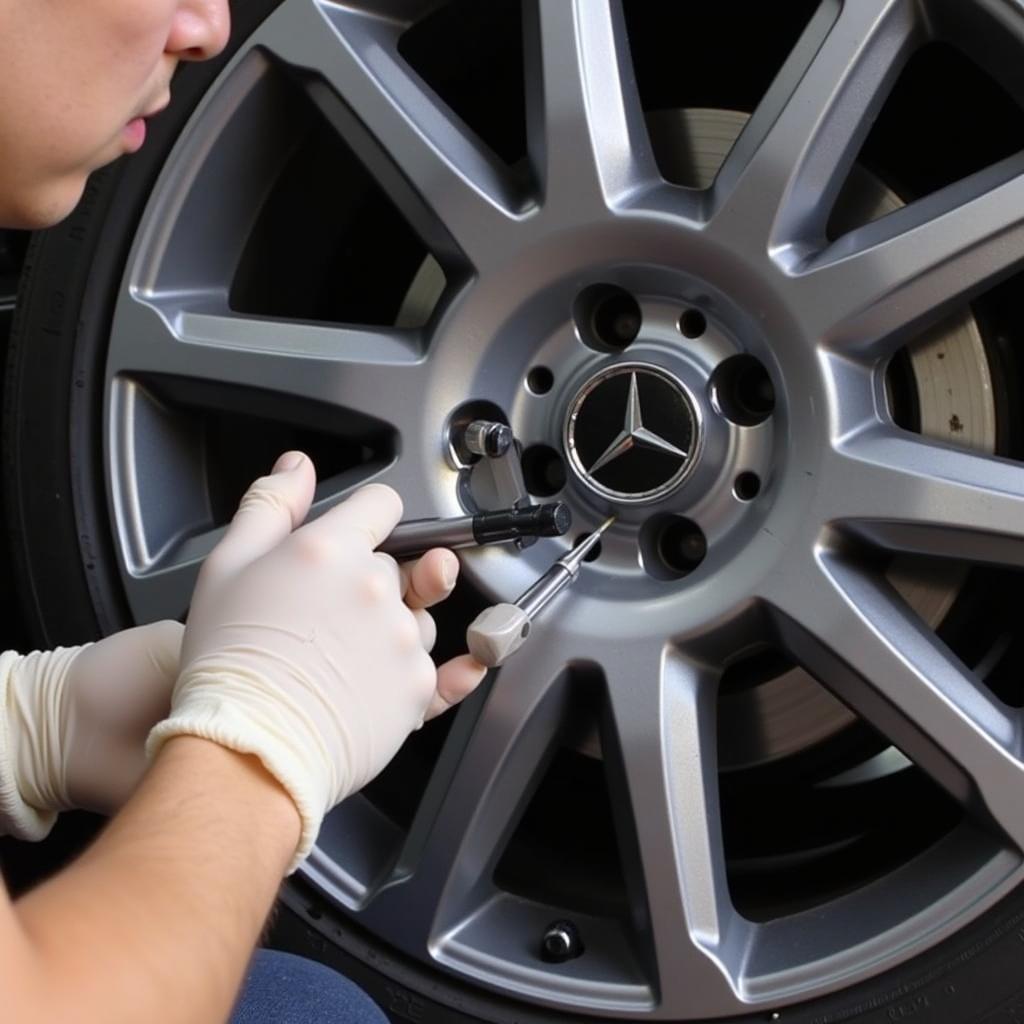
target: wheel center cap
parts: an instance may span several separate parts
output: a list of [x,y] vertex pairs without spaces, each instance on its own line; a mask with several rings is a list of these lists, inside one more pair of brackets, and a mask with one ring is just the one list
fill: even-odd
[[685,386],[668,372],[651,364],[635,363],[614,366],[595,375],[579,391],[569,406],[563,431],[566,456],[575,473],[588,488],[618,503],[639,503],[657,500],[679,487],[695,465],[701,437],[698,409]]

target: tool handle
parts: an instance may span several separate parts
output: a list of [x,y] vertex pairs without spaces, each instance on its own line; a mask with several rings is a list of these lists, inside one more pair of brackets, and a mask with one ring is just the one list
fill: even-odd
[[454,519],[430,519],[407,521],[398,524],[377,549],[397,559],[409,559],[418,557],[434,547],[457,548],[476,545],[473,529],[473,520],[471,515]]
[[489,667],[498,667],[520,647],[528,636],[531,626],[530,618],[522,609],[513,604],[503,603],[488,608],[480,613],[467,629],[467,641],[470,652],[479,663]]

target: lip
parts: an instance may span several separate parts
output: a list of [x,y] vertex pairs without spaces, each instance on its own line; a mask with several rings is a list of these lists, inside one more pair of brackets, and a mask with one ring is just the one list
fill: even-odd
[[142,146],[146,137],[146,123],[143,117],[136,117],[126,124],[122,131],[122,139],[129,153],[137,152]]
[[136,117],[147,118],[153,117],[167,108],[171,99],[171,95],[169,89],[165,88],[159,95],[157,99],[150,107],[146,108],[141,112],[135,115]]
[[158,105],[145,111],[139,116],[142,118],[149,118],[155,116],[167,108],[169,101],[165,100]]
[[169,106],[170,98],[169,94],[165,94],[158,103],[132,118],[122,129],[122,139],[129,153],[137,152],[145,142],[147,131],[147,121],[161,112]]

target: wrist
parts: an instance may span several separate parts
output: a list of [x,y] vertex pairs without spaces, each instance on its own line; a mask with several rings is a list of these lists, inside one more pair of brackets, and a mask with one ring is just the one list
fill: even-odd
[[277,863],[282,874],[294,856],[301,832],[301,820],[291,796],[255,755],[235,751],[209,739],[184,734],[168,738],[156,755],[151,773],[158,785],[163,777],[172,779],[175,786],[185,785],[199,792],[215,794],[214,800],[222,806],[226,801],[245,823],[253,849]]
[[273,701],[267,701],[251,691],[251,680],[236,679],[225,672],[211,677],[194,676],[186,693],[177,701],[171,716],[153,728],[146,743],[146,753],[152,760],[172,738],[191,737],[202,739],[236,754],[251,757],[289,799],[301,825],[288,873],[294,870],[308,854],[317,836],[323,817],[330,805],[330,767],[312,724],[304,720],[304,713],[282,694],[275,692]]

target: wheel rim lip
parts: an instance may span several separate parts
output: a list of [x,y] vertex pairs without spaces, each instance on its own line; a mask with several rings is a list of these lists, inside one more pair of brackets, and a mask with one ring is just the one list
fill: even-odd
[[[139,259],[144,265],[146,254],[144,240],[147,232],[151,234],[158,230],[158,224],[154,218],[154,207],[159,208],[169,186],[173,192],[175,156],[171,156],[165,172],[157,186],[129,261],[129,270],[126,275],[119,304],[139,301],[139,282],[145,275],[138,271]],[[303,871],[327,891],[332,892],[342,905],[353,907],[351,896],[346,896],[330,873],[325,871],[324,856],[334,868],[338,867],[326,852],[321,850],[316,861]],[[967,919],[971,919],[1006,893],[1016,880],[1020,872],[1014,871],[999,879],[990,877],[991,885],[986,894],[979,899],[972,898],[967,902],[973,905]],[[768,987],[761,996],[755,995],[758,985],[752,985],[749,992],[751,1007],[764,1004],[776,998],[786,988]],[[117,448],[114,428],[108,415],[107,461],[108,465],[116,460],[112,454]],[[931,943],[919,943],[915,946],[909,943],[905,952],[891,957],[891,963],[899,963]],[[533,998],[555,1005],[564,1005],[563,1001],[538,991]],[[950,923],[945,929],[935,929],[932,938],[951,933],[966,922],[960,920],[955,927]],[[498,979],[492,974],[479,974],[478,979],[494,985]],[[196,127],[201,121],[203,116],[202,108],[189,123]],[[118,336],[118,317],[116,313],[111,337]],[[804,995],[806,989],[792,989],[794,994]],[[111,496],[111,508],[115,507],[115,495]],[[182,148],[179,144],[175,152],[179,155]],[[210,95],[216,92],[218,87],[214,85]],[[108,380],[108,412],[110,384]],[[183,140],[188,133],[187,129],[183,134]],[[855,975],[861,972],[851,972]]]

